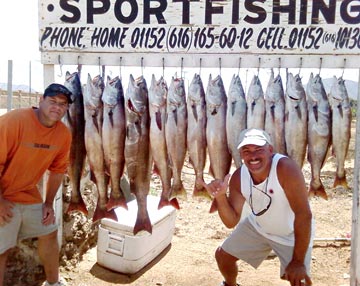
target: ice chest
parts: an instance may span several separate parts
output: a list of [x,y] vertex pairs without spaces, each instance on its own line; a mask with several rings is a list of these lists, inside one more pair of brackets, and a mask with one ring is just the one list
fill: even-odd
[[133,230],[137,215],[137,203],[135,199],[128,203],[128,211],[121,207],[114,209],[118,219],[117,222],[113,220],[105,218],[101,220],[98,233],[97,256],[97,263],[102,266],[121,273],[132,274],[140,270],[160,254],[171,242],[175,227],[176,211],[172,206],[166,206],[158,210],[159,197],[149,195],[147,198],[147,208],[152,225],[152,235],[146,231],[141,231],[133,236]]

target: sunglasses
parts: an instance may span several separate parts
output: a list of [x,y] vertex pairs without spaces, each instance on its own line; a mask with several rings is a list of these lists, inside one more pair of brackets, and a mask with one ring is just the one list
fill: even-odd
[[[266,192],[267,188],[268,180],[267,178],[266,183],[264,190],[261,190],[257,188],[252,184],[250,185],[250,189],[249,204],[251,208],[252,213],[256,216],[260,216],[262,215],[270,208],[272,200],[271,196]],[[268,201],[266,207],[259,211],[255,211],[254,209],[253,200],[253,189],[254,187],[256,191],[257,190],[262,197],[262,201]]]

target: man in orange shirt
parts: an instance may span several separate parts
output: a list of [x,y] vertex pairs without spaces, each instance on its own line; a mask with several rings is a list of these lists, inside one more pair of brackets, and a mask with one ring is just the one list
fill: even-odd
[[[53,206],[54,197],[61,184],[69,162],[69,153],[71,142],[71,133],[61,121],[72,101],[70,91],[62,85],[54,83],[46,88],[37,108],[31,108],[14,110],[0,117],[0,249],[0,286],[3,286],[4,275],[7,257],[10,249],[16,246],[17,240],[32,237],[38,237],[38,253],[43,264],[47,280],[43,285],[65,285],[59,278],[59,248],[57,240],[57,228]],[[37,184],[47,170],[49,171],[44,199],[37,188]]]

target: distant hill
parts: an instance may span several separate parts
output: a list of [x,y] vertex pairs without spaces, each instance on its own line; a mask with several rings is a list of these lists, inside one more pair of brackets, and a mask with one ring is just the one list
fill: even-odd
[[[350,80],[345,80],[345,85],[347,89],[348,94],[350,99],[357,100],[358,87],[358,83],[354,81]],[[329,93],[330,89],[334,79],[332,78],[322,78],[322,79],[326,92]],[[305,90],[306,88],[306,84],[304,84]]]
[[[358,87],[358,83],[354,81],[350,80],[345,80],[345,85],[347,89],[349,97],[354,100],[357,100]],[[327,93],[330,91],[331,86],[333,82],[333,78],[322,78],[325,89]],[[22,85],[13,85],[13,91],[18,91],[20,90],[24,92],[29,92],[29,86],[24,84]],[[7,84],[5,83],[0,83],[0,89],[5,90],[7,90]],[[31,92],[34,93],[39,92],[31,88]],[[304,83],[304,86],[306,90],[306,83]],[[286,85],[286,83],[284,83],[284,88]]]
[[[358,83],[354,81],[350,80],[345,80],[345,84],[349,97],[354,100],[357,100],[358,87]],[[333,78],[325,78],[327,79],[323,79],[324,86],[326,91],[329,92],[332,84],[333,82]]]
[[[23,92],[29,92],[29,86],[24,84],[20,85],[13,85],[12,88],[13,91],[19,91],[19,90]],[[7,83],[0,83],[0,89],[5,90],[7,90]],[[32,93],[36,93],[37,91],[32,88],[31,91]]]

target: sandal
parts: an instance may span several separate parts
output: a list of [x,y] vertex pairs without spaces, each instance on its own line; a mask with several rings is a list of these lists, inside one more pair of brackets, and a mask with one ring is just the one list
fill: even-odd
[[[231,286],[229,285],[224,281],[222,282],[221,283],[219,286]],[[240,286],[241,285],[237,283],[236,286]]]

